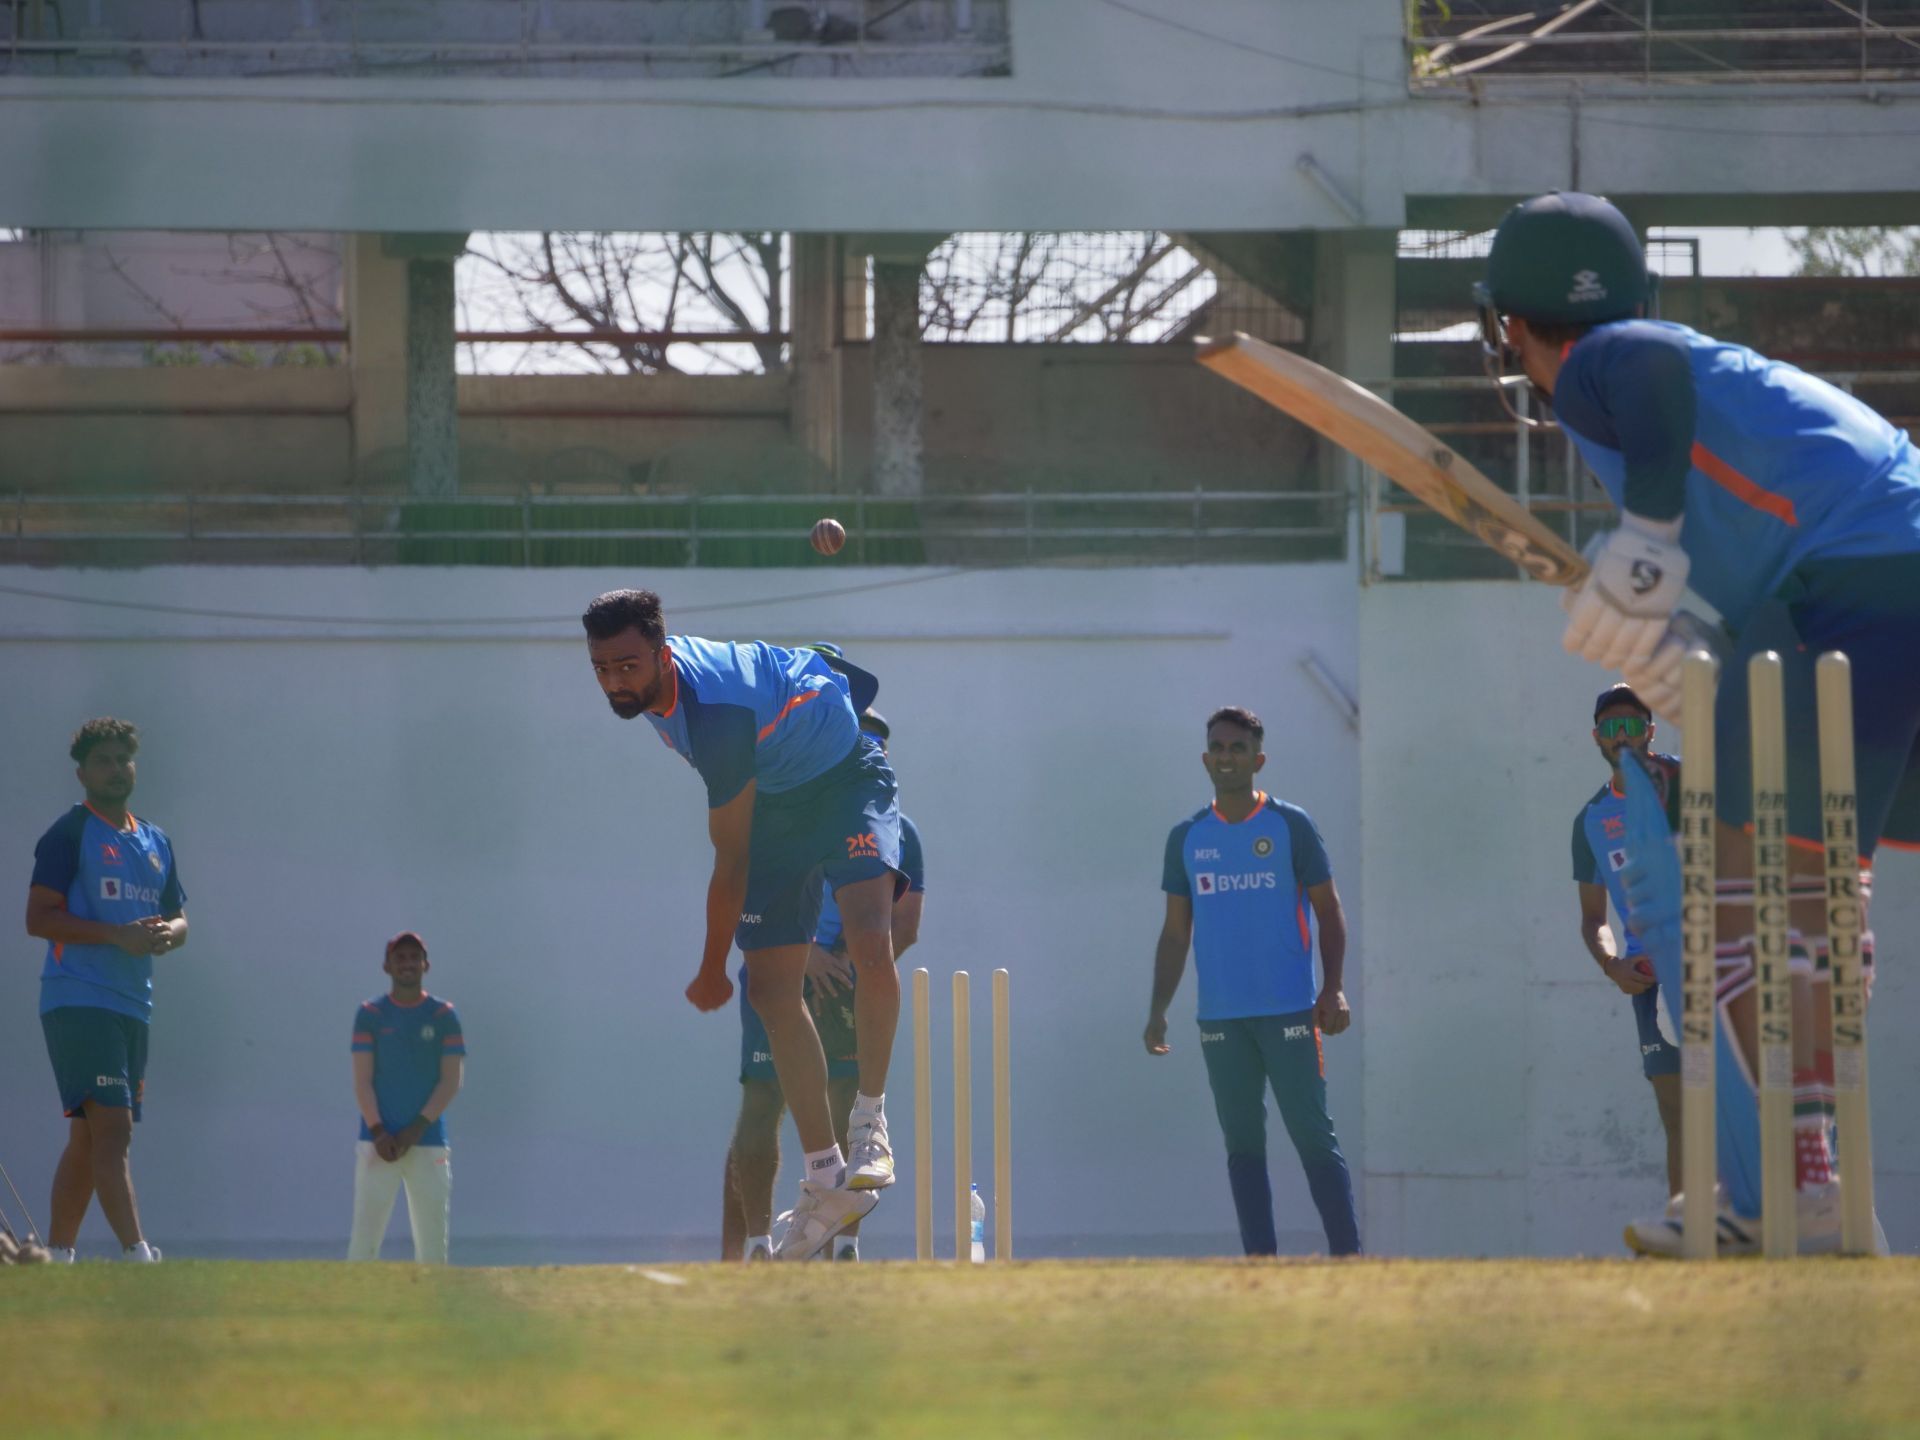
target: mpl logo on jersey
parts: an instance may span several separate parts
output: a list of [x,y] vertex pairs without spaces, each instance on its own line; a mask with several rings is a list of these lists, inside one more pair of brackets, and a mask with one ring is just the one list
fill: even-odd
[[1272,890],[1278,888],[1277,872],[1263,872],[1229,873],[1199,872],[1194,876],[1197,894],[1208,895],[1238,891]]
[[100,883],[100,899],[118,901],[127,900],[156,905],[160,902],[160,889],[156,887],[141,886],[124,881],[117,877],[102,877]]

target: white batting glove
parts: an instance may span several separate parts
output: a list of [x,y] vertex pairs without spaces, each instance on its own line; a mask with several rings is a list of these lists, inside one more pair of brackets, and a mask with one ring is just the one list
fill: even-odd
[[1623,677],[1658,715],[1674,723],[1685,724],[1681,702],[1683,665],[1687,655],[1698,649],[1718,657],[1725,653],[1733,641],[1723,628],[1709,623],[1687,610],[1676,612],[1660,645],[1645,664],[1626,666]]
[[1620,526],[1590,550],[1590,575],[1566,603],[1570,617],[1562,645],[1568,651],[1610,670],[1646,665],[1667,637],[1669,621],[1684,591],[1691,561],[1677,541],[1682,521],[1658,522],[1627,512]]
[[1680,631],[1669,630],[1655,654],[1642,664],[1625,666],[1622,677],[1643,701],[1661,718],[1675,724],[1684,723],[1681,711],[1681,683],[1683,662],[1696,643]]

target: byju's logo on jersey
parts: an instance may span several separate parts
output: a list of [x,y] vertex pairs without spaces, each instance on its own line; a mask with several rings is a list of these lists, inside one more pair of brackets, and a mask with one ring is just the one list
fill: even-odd
[[1627,867],[1628,859],[1627,852],[1619,847],[1609,851],[1607,856],[1610,868],[1617,873]]
[[126,882],[118,878],[109,876],[100,878],[100,899],[117,901],[126,900],[158,905],[160,898],[159,888],[136,885]]
[[1212,872],[1197,872],[1194,878],[1197,894],[1207,895],[1236,891],[1271,890],[1278,888],[1277,872],[1218,873]]

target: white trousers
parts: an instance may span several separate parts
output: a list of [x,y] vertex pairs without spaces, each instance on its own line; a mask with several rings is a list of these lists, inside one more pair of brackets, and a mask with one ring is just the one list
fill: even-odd
[[404,1183],[417,1264],[447,1264],[451,1183],[450,1146],[415,1146],[394,1163],[380,1159],[371,1141],[358,1141],[356,1149],[354,1209],[348,1257],[349,1261],[376,1260],[400,1189]]

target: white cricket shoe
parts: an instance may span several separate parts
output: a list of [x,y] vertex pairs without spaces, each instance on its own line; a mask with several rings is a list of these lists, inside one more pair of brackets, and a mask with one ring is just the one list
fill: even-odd
[[807,1260],[823,1250],[838,1233],[867,1215],[879,1201],[874,1191],[821,1186],[809,1181],[801,1181],[799,1201],[795,1208],[781,1216],[785,1228],[774,1250],[774,1258],[782,1261]]
[[159,1263],[162,1259],[162,1254],[159,1248],[143,1240],[124,1250],[121,1259],[130,1263]]
[[50,1262],[56,1264],[71,1264],[76,1263],[76,1247],[48,1247],[48,1254]]
[[[1684,1195],[1672,1196],[1660,1217],[1630,1222],[1625,1228],[1624,1236],[1626,1245],[1637,1254],[1657,1258],[1678,1259],[1683,1257],[1683,1229]],[[1717,1252],[1720,1258],[1737,1258],[1760,1254],[1759,1221],[1742,1218],[1731,1210],[1716,1186],[1716,1216]]]
[[895,1183],[894,1157],[890,1145],[884,1111],[868,1113],[856,1110],[852,1115],[848,1138],[848,1172],[845,1185],[853,1190],[880,1190]]

